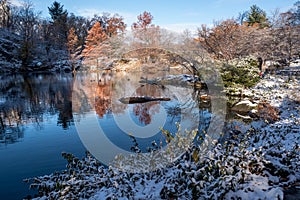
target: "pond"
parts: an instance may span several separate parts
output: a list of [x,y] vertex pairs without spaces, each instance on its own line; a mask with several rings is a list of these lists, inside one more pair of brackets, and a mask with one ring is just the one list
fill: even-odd
[[[96,154],[104,164],[114,155],[112,149],[107,149],[106,139],[110,145],[127,152],[147,152],[166,144],[168,137],[160,131],[160,127],[173,133],[177,132],[176,122],[180,123],[185,128],[197,128],[204,130],[208,127],[210,119],[210,103],[201,102],[199,96],[202,91],[196,90],[192,87],[173,84],[167,85],[150,84],[140,81],[166,76],[171,72],[162,71],[158,73],[148,73],[138,72],[134,73],[122,72],[101,71],[99,72],[87,72],[77,73],[75,77],[70,74],[49,74],[41,73],[9,75],[0,75],[0,157],[1,161],[0,170],[0,196],[4,199],[21,199],[29,195],[34,196],[36,191],[29,189],[29,185],[23,182],[23,179],[48,174],[66,169],[66,161],[61,157],[62,152],[71,153],[78,157],[83,157],[86,151],[94,150],[87,141],[94,138],[89,121],[96,120],[97,126],[101,128],[103,136],[106,140],[96,140],[97,150]],[[170,98],[170,101],[154,101],[132,104],[121,103],[120,98],[132,96]]]

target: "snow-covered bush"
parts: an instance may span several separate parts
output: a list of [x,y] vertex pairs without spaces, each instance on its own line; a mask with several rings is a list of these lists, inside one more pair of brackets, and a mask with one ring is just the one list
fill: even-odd
[[238,59],[230,60],[228,64],[224,64],[221,68],[221,74],[224,84],[225,87],[231,87],[248,88],[254,86],[259,80],[260,79],[259,74],[260,73],[257,59],[254,57],[250,56],[242,59]]

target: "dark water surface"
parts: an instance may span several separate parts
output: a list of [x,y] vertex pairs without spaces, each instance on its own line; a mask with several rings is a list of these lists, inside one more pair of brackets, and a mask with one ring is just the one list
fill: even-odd
[[[78,157],[83,157],[87,149],[83,144],[75,126],[87,112],[94,111],[97,116],[98,122],[111,142],[117,146],[127,151],[134,151],[133,147],[137,147],[144,152],[153,147],[153,141],[166,145],[166,138],[158,129],[156,134],[148,138],[137,138],[133,143],[133,137],[129,136],[130,127],[123,127],[116,121],[129,118],[140,127],[146,127],[157,122],[164,112],[165,119],[162,127],[172,132],[176,132],[175,122],[185,121],[199,125],[199,129],[205,129],[210,116],[209,107],[196,105],[197,109],[192,109],[198,101],[198,94],[190,88],[178,88],[174,86],[165,87],[163,86],[143,84],[139,83],[143,74],[137,74],[102,72],[77,74],[74,78],[71,74],[60,74],[0,75],[0,195],[0,199],[21,199],[29,195],[34,195],[35,191],[29,189],[29,185],[23,182],[24,179],[48,174],[65,169],[66,161],[61,157],[61,152],[69,152]],[[170,97],[172,101],[164,102],[150,102],[142,104],[123,104],[117,100],[128,95],[140,96]],[[200,122],[193,120],[193,113],[199,114]],[[146,75],[149,79],[167,74]],[[187,101],[184,106],[182,100]],[[186,109],[182,109],[185,105]]]
[[34,191],[29,191],[29,185],[23,182],[23,179],[41,175],[49,174],[56,171],[65,169],[66,162],[61,156],[61,152],[71,152],[80,157],[84,156],[85,150],[78,136],[73,122],[71,98],[73,77],[69,74],[32,74],[30,75],[4,75],[0,76],[0,158],[1,162],[0,167],[0,199],[21,199],[29,194],[34,194]]

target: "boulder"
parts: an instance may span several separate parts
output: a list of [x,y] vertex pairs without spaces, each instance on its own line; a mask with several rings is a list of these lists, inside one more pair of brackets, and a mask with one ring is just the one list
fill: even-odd
[[246,99],[244,100],[243,100],[235,104],[231,109],[233,111],[243,113],[247,113],[254,109],[257,109],[258,104],[254,103],[247,99]]

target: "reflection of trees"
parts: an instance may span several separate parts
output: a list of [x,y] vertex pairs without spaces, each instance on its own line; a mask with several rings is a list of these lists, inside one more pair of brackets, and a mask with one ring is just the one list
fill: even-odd
[[168,117],[172,118],[171,119],[171,120],[172,123],[177,122],[175,121],[176,117],[180,116],[181,112],[180,104],[175,104],[177,105],[170,106],[166,108]]
[[78,114],[83,114],[90,111],[94,108],[99,118],[103,118],[104,115],[112,111],[112,99],[113,91],[115,84],[113,80],[113,74],[107,71],[101,71],[96,73],[97,72],[86,74],[77,74],[76,80],[77,78],[76,84],[74,88],[73,95],[73,111]]
[[[134,113],[137,117],[138,116],[140,122],[146,125],[150,124],[151,122],[151,116],[158,112],[159,112],[159,105],[158,107],[159,102],[146,102],[148,103],[136,104],[133,108]],[[152,108],[151,110],[149,109]]]
[[54,84],[55,78],[51,83],[52,88],[51,89],[51,103],[51,107],[58,111],[58,120],[57,124],[62,126],[65,130],[66,129],[71,125],[73,121],[72,106],[72,86],[73,88],[72,80],[68,80],[65,82],[59,83],[58,85]]
[[[140,87],[136,89],[135,85],[139,82],[141,75],[137,74],[118,73],[114,74],[104,72],[97,74],[97,79],[90,84],[88,79],[84,81],[88,83],[83,89],[87,95],[87,97],[92,104],[91,98],[95,98],[95,109],[97,114],[101,118],[109,112],[114,112],[115,114],[122,113],[127,109],[127,105],[120,102],[119,99],[125,96],[147,96],[160,97],[162,93],[160,87],[156,85],[145,85]],[[142,104],[135,104],[133,108],[134,114],[138,117],[140,121],[146,125],[151,123],[151,116],[159,112],[159,102],[149,102]],[[94,93],[91,91],[89,91],[88,85],[95,88],[95,96],[89,93]],[[92,84],[92,86],[89,85]]]
[[26,95],[26,99],[29,99],[27,107],[30,111],[29,113],[30,117],[34,119],[34,122],[42,122],[44,117],[43,116],[45,113],[53,115],[58,112],[58,120],[57,124],[62,126],[64,129],[68,128],[73,121],[72,110],[72,81],[71,77],[65,77],[62,75],[33,75],[31,76],[25,76],[24,78]]
[[[159,113],[160,105],[159,107],[159,102],[146,102],[148,103],[135,104],[133,108],[133,113],[138,117],[140,122],[145,124],[146,125],[150,124],[151,122],[151,116],[155,114],[155,113]],[[160,97],[161,95],[161,88],[155,85],[151,85],[147,84],[148,85],[145,85],[136,89],[136,95],[139,96],[143,96]]]
[[[196,125],[197,119],[192,119],[194,114],[190,113],[199,113],[198,111],[194,111],[193,108],[198,109],[205,109],[210,108],[210,99],[201,99],[201,95],[207,94],[207,92],[199,91],[184,87],[167,85],[163,86],[159,85],[153,85],[147,84],[141,85],[140,81],[142,76],[145,79],[152,79],[156,75],[140,72],[133,73],[119,72],[100,71],[91,73],[83,74],[78,73],[76,77],[77,81],[73,92],[73,111],[80,115],[90,111],[94,108],[98,116],[101,118],[106,114],[112,112],[116,114],[124,113],[127,108],[128,110],[128,105],[119,101],[121,97],[140,96],[165,97],[171,97],[171,99],[177,99],[181,104],[173,108],[168,108],[168,116],[178,116],[178,114],[182,112],[181,107],[185,107],[184,114],[189,116]],[[146,125],[151,123],[151,118],[154,114],[159,113],[160,106],[159,102],[149,102],[141,104],[136,104],[132,105],[133,113],[141,123]],[[199,105],[194,106],[193,98]]]
[[[78,73],[76,76],[76,81],[74,86],[73,95],[73,112],[77,114],[82,118],[85,114],[85,113],[89,112],[94,109],[99,117],[102,118],[106,114],[112,111],[112,106],[115,103],[111,101],[118,101],[118,98],[113,98],[113,92],[116,88],[116,80],[120,80],[115,77],[113,73],[106,71],[99,71],[101,72],[86,73],[88,74],[82,73]],[[126,105],[122,104],[122,108],[118,109],[120,113],[121,112],[125,111]],[[116,110],[114,113],[118,113]]]
[[[58,109],[59,113],[58,117],[58,121],[57,124],[62,126],[65,130],[66,129],[71,125],[73,121],[72,106],[72,102],[69,95],[69,98],[60,98],[57,103],[56,106]],[[71,92],[71,90],[67,91],[70,92]]]
[[102,76],[98,83],[96,88],[95,107],[96,112],[101,119],[105,114],[106,114],[111,111],[112,101],[112,82],[109,75],[104,74],[106,75]]
[[11,144],[17,142],[19,139],[24,137],[24,133],[23,129],[18,126],[16,127],[8,127],[4,129],[1,129],[0,134],[0,145],[1,143],[6,144]]
[[23,136],[23,132],[21,126],[28,123],[32,123],[39,128],[47,115],[53,115],[58,114],[58,125],[60,125],[64,128],[68,128],[73,121],[71,95],[72,97],[72,78],[67,75],[35,74],[29,75],[12,75],[0,76],[0,141],[6,143],[11,143]]

